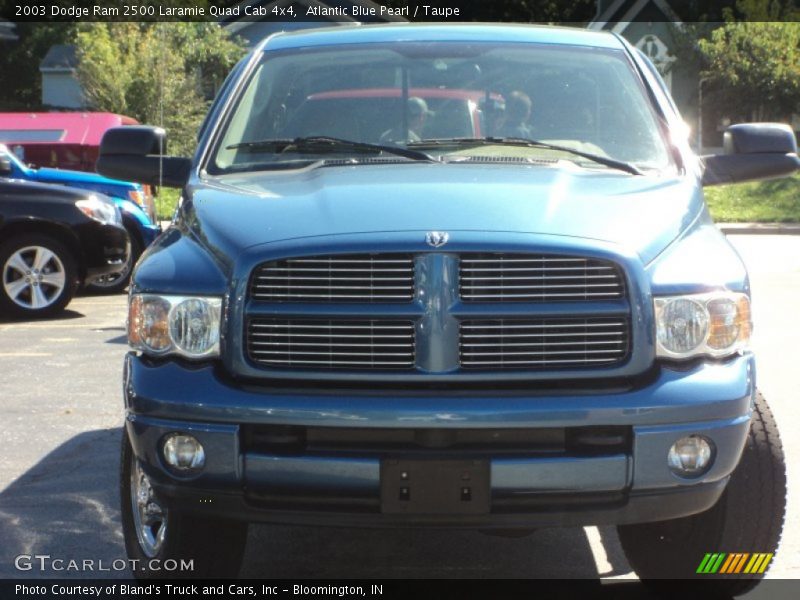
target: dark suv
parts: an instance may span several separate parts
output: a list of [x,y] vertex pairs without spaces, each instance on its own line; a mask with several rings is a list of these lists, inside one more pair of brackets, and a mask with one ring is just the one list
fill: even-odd
[[[235,574],[244,549],[246,521],[388,527],[429,526],[503,530],[575,525],[616,525],[630,562],[643,579],[696,576],[706,553],[757,553],[771,558],[780,538],[786,494],[783,458],[775,422],[756,388],[748,275],[738,255],[711,221],[703,199],[703,186],[791,174],[799,167],[795,138],[788,125],[748,124],[728,128],[724,154],[699,158],[689,148],[685,126],[648,60],[615,34],[544,27],[403,25],[293,33],[269,37],[236,71],[211,109],[194,160],[159,155],[164,131],[143,126],[108,131],[97,168],[109,176],[184,188],[175,223],[146,254],[133,275],[124,381],[126,418],[122,465],[122,515],[128,553],[139,560],[189,557],[206,576]],[[482,129],[465,135],[463,127],[426,129],[424,117],[446,125],[445,103],[431,111],[414,90],[467,90]],[[749,588],[770,564],[763,559],[721,575],[701,575],[730,592]],[[332,96],[341,101],[319,128],[291,129],[309,104]],[[358,109],[365,95],[390,88],[398,99],[385,114]],[[336,119],[357,121],[346,129],[324,129]]]
[[49,316],[63,309],[70,301],[80,286],[120,272],[129,258],[130,242],[119,211],[110,199],[100,194],[57,186],[0,178],[0,311],[1,316],[28,317]]

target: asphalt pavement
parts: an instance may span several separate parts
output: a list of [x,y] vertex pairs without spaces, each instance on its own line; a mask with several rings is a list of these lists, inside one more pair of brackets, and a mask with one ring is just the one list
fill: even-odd
[[[121,535],[117,475],[122,417],[121,384],[122,357],[127,350],[124,328],[126,297],[120,296],[79,296],[60,319],[31,322],[0,322],[0,441],[0,578],[33,575],[14,569],[14,558],[21,554],[48,554],[53,557],[102,559],[107,563],[125,556]],[[252,526],[242,576],[273,578],[581,578],[636,579],[623,555],[613,528],[544,529],[522,538],[497,538],[470,531],[322,529],[259,525]],[[800,326],[795,312],[800,294],[800,236],[785,235],[729,236],[751,270],[759,385],[777,416],[789,467],[789,504],[783,540],[769,577],[800,578],[800,440],[796,433],[800,420],[796,375]],[[50,576],[82,577],[81,573],[61,572]],[[128,576],[124,573],[108,572],[100,576]]]

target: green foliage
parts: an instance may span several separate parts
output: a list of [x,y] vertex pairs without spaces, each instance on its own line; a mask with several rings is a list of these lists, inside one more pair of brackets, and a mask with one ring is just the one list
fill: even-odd
[[180,194],[180,190],[172,188],[160,188],[155,199],[157,219],[160,221],[167,221],[171,220],[176,210]]
[[[796,0],[738,0],[736,3],[736,11],[744,20],[751,21],[788,21],[797,20],[800,15],[800,11],[796,4]],[[731,13],[729,13],[729,20],[731,20]]]
[[5,44],[0,55],[0,102],[3,110],[35,110],[41,107],[41,74],[39,70],[40,63],[53,45],[69,43],[74,35],[75,27],[74,23],[36,23],[20,22],[15,24],[15,34],[19,37],[18,41]]
[[702,75],[708,79],[713,103],[731,116],[744,120],[787,120],[800,104],[800,22],[729,22],[711,32],[710,37],[699,42],[699,48],[708,66]]
[[[494,21],[515,22],[586,23],[592,19],[596,10],[596,0],[573,0],[569,2],[554,0],[461,0],[451,5],[461,9],[460,20],[490,22]],[[376,0],[377,4],[401,8],[409,4],[408,0]],[[445,3],[425,2],[432,6],[449,6]],[[422,9],[416,19],[424,20]]]
[[77,73],[88,102],[93,109],[130,115],[143,123],[162,125],[168,132],[171,154],[189,155],[194,150],[196,131],[208,107],[207,97],[215,91],[229,70],[243,53],[243,48],[236,42],[228,39],[220,27],[213,23],[196,22],[166,23],[118,23],[88,23],[80,26],[75,37],[79,63]]

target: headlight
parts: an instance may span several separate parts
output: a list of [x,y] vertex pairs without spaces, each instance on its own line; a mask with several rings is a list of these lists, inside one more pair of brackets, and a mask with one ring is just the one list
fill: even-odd
[[746,294],[722,292],[705,294],[655,298],[655,307],[657,334],[657,356],[669,358],[685,359],[700,356],[722,357],[744,350],[749,346],[752,327],[749,299]]
[[121,216],[118,210],[114,204],[93,196],[87,199],[79,200],[75,203],[77,208],[88,217],[105,224],[121,224]]
[[128,333],[129,345],[133,348],[152,355],[178,354],[190,358],[204,358],[219,356],[219,337],[221,308],[222,302],[221,298],[174,296],[165,296],[150,294],[133,294],[129,302]]
[[154,224],[156,223],[155,203],[149,186],[144,185],[141,189],[129,190],[127,194],[129,200],[130,200],[139,206],[147,215]]
[[143,208],[145,207],[145,196],[143,191],[137,190],[129,190],[127,196],[128,194],[128,199],[135,203],[139,206]]

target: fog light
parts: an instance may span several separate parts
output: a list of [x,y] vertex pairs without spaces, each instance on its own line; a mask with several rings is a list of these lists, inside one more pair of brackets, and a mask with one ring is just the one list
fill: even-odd
[[684,478],[690,478],[702,475],[710,468],[713,453],[712,442],[704,437],[697,435],[691,435],[680,439],[671,447],[668,456],[668,464],[673,473]]
[[171,467],[179,471],[187,473],[200,470],[204,466],[205,456],[203,448],[199,441],[192,436],[188,435],[173,433],[166,438],[163,444],[162,452],[165,462]]

